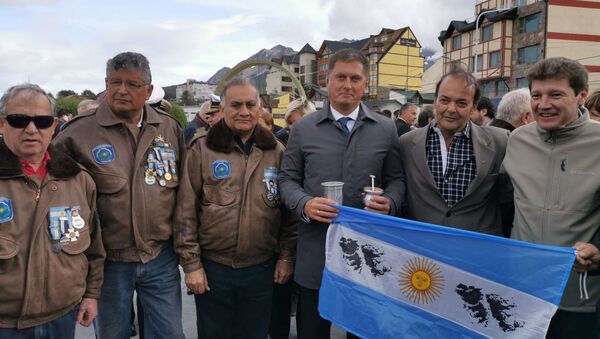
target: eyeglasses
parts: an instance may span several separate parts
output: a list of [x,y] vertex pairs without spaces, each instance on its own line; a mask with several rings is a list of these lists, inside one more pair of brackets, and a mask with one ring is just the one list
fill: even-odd
[[147,85],[147,84],[143,83],[139,83],[135,81],[131,81],[131,80],[124,81],[120,79],[113,79],[107,78],[106,81],[109,87],[118,88],[120,88],[124,82],[126,88],[130,90],[134,90],[139,89]]
[[22,114],[10,114],[6,116],[6,120],[11,127],[21,129],[25,128],[33,121],[37,129],[46,129],[50,128],[53,124],[55,117],[47,115],[31,116],[26,115]]

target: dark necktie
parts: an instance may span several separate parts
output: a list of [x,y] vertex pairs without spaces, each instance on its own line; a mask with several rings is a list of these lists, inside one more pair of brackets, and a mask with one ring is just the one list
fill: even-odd
[[345,135],[348,136],[350,133],[350,131],[347,125],[347,123],[353,118],[347,117],[343,117],[339,119],[338,120],[338,121],[340,124]]

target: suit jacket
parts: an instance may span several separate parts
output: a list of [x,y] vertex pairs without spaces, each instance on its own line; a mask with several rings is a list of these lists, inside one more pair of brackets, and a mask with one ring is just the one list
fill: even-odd
[[398,136],[402,136],[402,135],[407,133],[411,131],[411,127],[410,126],[407,122],[400,118],[395,122]]
[[[376,175],[376,186],[382,187],[391,204],[391,214],[395,215],[400,209],[404,195],[404,181],[399,151],[399,144],[395,127],[392,121],[388,118],[370,111],[365,105],[361,104],[358,117],[348,138],[344,133],[341,126],[333,117],[328,105],[324,109],[306,116],[294,123],[283,158],[279,178],[279,184],[282,202],[298,216],[302,216],[304,206],[308,200],[322,195],[321,183],[327,181],[341,181],[345,183],[343,187],[343,205],[364,209],[364,203],[361,195],[363,187],[370,185],[369,174]],[[329,225],[312,221],[301,221],[298,226],[298,232],[295,279],[301,286],[313,289],[319,289],[325,260],[325,236]]]
[[469,186],[463,198],[450,208],[439,191],[427,163],[426,150],[426,140],[428,132],[434,121],[426,127],[409,132],[400,138],[402,160],[406,177],[407,205],[407,217],[414,220],[495,235],[502,235],[501,204],[512,205],[512,186],[507,176],[499,172],[505,153],[508,136],[507,130],[492,127],[481,127],[471,123],[471,138],[476,161],[477,174]]

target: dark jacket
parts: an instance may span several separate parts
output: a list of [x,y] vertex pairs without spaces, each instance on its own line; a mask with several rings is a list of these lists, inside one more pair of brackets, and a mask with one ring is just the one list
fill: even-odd
[[[0,139],[0,201],[2,209],[0,219],[0,328],[23,328],[35,326],[55,320],[70,311],[83,297],[99,299],[103,277],[103,264],[105,255],[95,213],[96,189],[91,176],[65,154],[52,146],[48,148],[51,158],[47,165],[47,175],[42,182],[37,178],[31,178],[23,173],[18,159]],[[53,249],[54,242],[50,235],[50,208],[70,208],[79,206],[79,214],[85,222],[83,228],[77,230],[79,235],[75,240]]]
[[407,122],[400,118],[395,121],[395,123],[396,127],[398,136],[402,136],[402,135],[411,131],[411,127]]
[[511,132],[516,128],[513,125],[506,121],[501,119],[494,119],[490,122],[489,126],[491,126],[505,129]]
[[68,123],[53,142],[65,148],[70,156],[80,163],[92,174],[98,190],[98,212],[103,230],[103,240],[107,253],[107,259],[115,261],[134,262],[140,261],[147,262],[157,257],[164,248],[172,245],[172,218],[176,203],[176,191],[179,184],[179,180],[166,180],[164,187],[156,180],[151,184],[146,183],[145,175],[148,164],[148,154],[153,152],[160,139],[167,143],[174,154],[177,171],[179,171],[179,161],[184,149],[182,131],[177,121],[168,114],[146,105],[144,113],[144,124],[136,141],[124,123],[113,113],[106,101],[95,110],[79,115]]
[[[282,199],[285,205],[295,212],[296,216],[301,217],[306,202],[314,197],[322,196],[321,182],[330,181],[341,181],[345,183],[343,189],[343,205],[364,209],[364,204],[361,194],[364,187],[370,185],[370,175],[375,175],[375,185],[384,189],[384,194],[390,201],[392,215],[398,214],[403,201],[405,188],[396,129],[391,120],[368,109],[365,105],[361,104],[357,120],[349,136],[345,135],[339,122],[335,121],[328,105],[323,109],[306,116],[294,123],[284,155],[279,180]],[[311,221],[307,222],[301,221],[298,227],[298,249],[295,274],[295,280],[302,286],[317,290],[320,286],[325,257],[325,238],[328,225]]]
[[200,256],[227,266],[238,268],[259,264],[277,255],[279,259],[294,261],[297,234],[295,221],[291,219],[289,211],[281,204],[276,184],[276,178],[280,165],[284,146],[276,140],[271,132],[258,125],[255,130],[254,143],[248,156],[235,141],[233,133],[222,119],[206,133],[197,133],[188,147],[184,161],[182,182],[178,194],[179,202],[175,217],[176,235],[175,239],[176,249],[180,257],[180,263],[186,273],[201,268]]

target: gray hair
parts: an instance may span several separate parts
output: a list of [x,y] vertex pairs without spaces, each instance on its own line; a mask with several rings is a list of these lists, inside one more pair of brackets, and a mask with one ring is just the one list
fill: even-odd
[[303,116],[311,113],[316,111],[316,107],[311,101],[307,100],[303,100],[300,98],[298,98],[289,103],[286,110],[284,118],[286,124],[289,117],[293,113],[298,112]]
[[520,120],[524,112],[531,112],[531,98],[530,91],[526,88],[521,88],[509,92],[503,96],[499,104],[496,115],[496,119],[501,119],[512,124]]
[[[0,99],[0,117],[4,118],[10,113],[6,111],[7,107],[9,101],[18,95],[24,95],[26,100],[33,100],[37,95],[42,95],[47,98],[50,103],[51,107],[51,115],[55,116],[55,102],[53,98],[49,96],[47,92],[37,85],[29,83],[23,83],[25,84],[16,85],[9,88],[3,95]],[[17,113],[22,113],[20,112],[14,112]]]
[[258,90],[252,81],[247,78],[243,78],[237,77],[230,80],[225,83],[221,94],[220,97],[220,104],[221,108],[226,106],[226,102],[225,97],[227,92],[229,88],[236,86],[241,86],[248,85],[255,89],[257,97],[257,101],[259,104],[261,103],[260,98],[259,92]]
[[90,99],[87,99],[83,100],[78,104],[77,109],[78,113],[83,109],[87,107],[87,106],[91,106],[91,107],[85,110],[89,110],[95,108],[99,106],[99,104],[97,100]]
[[121,69],[126,70],[140,70],[143,74],[145,84],[151,84],[152,78],[148,59],[143,55],[139,53],[131,52],[123,52],[108,60],[106,67],[106,76],[108,77],[112,71]]

